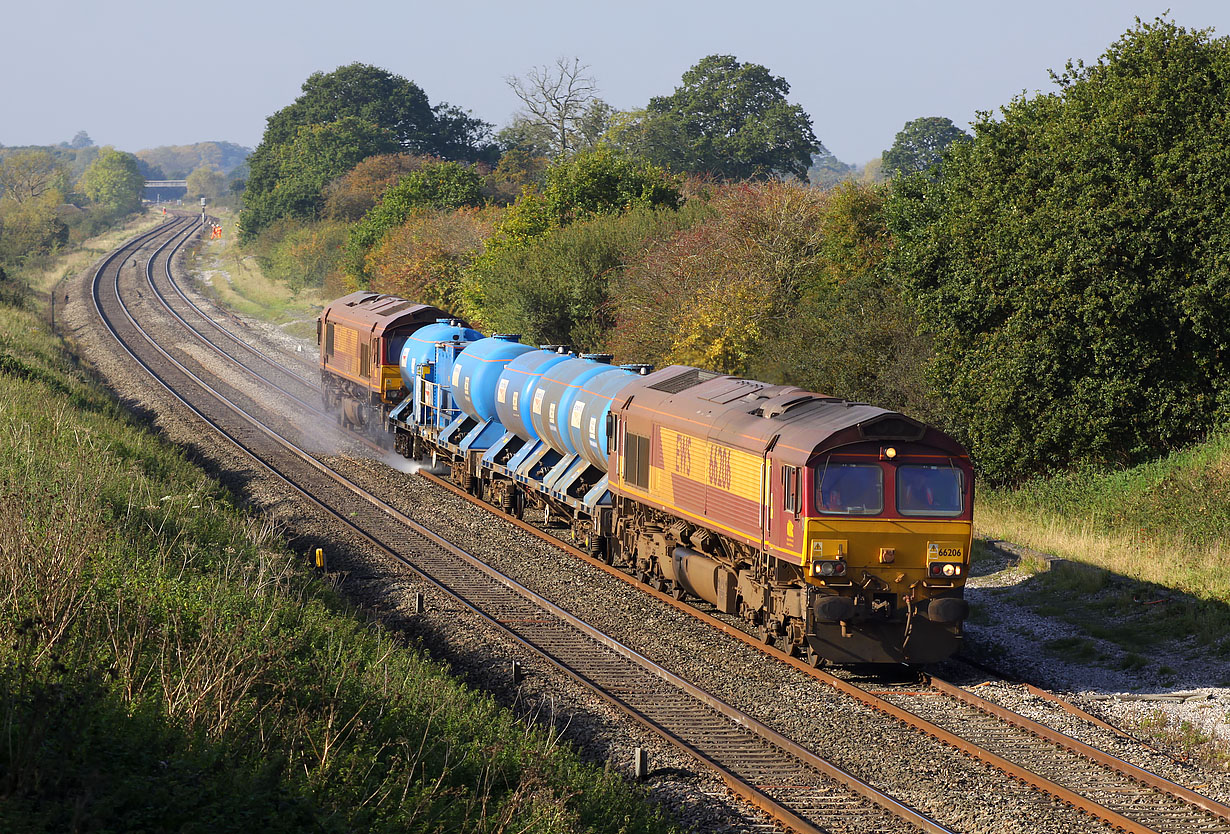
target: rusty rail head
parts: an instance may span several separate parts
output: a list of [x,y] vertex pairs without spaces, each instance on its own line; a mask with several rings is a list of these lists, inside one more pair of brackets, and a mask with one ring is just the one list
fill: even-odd
[[1224,820],[1230,822],[1230,807],[1215,801],[1185,787],[1129,763],[1060,732],[1027,718],[945,681],[932,677],[931,685],[942,693],[1046,740],[1147,786],[1182,799],[1190,804]]

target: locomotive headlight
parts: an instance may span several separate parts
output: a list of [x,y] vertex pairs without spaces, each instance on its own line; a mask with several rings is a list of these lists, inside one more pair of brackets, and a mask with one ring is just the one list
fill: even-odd
[[839,577],[845,575],[847,567],[845,562],[840,560],[824,560],[816,563],[813,569],[818,575],[826,577]]
[[958,567],[954,565],[949,563],[943,565],[943,574],[948,577],[951,577],[955,575],[959,572]]
[[819,567],[821,576],[832,576],[834,566],[832,562],[822,562]]

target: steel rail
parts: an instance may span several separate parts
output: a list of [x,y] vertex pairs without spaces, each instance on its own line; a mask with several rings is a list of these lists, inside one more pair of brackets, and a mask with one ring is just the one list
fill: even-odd
[[1230,823],[1230,807],[1080,741],[967,691],[953,684],[932,676],[928,679],[931,686],[945,695],[1112,770],[1142,784],[1178,798],[1225,821]]
[[[1018,780],[1058,799],[1129,834],[1158,834],[1155,830],[1026,768],[879,696],[764,643],[756,637],[728,623],[643,583],[623,571],[484,501],[442,477],[420,469],[419,475],[547,542],[559,547],[590,565],[746,644],[832,687],[842,693]],[[1230,809],[1211,799],[1027,719],[947,683],[948,688],[964,693],[961,700],[972,705],[986,703],[986,711],[1012,726],[1032,732],[1035,726],[1039,737],[1052,741],[1048,736],[1061,737],[1071,744],[1053,741],[1068,750],[1218,817],[1229,819]],[[935,690],[949,694],[940,680]]]
[[[203,310],[189,297],[173,276],[171,268],[171,260],[186,240],[176,246],[174,250],[169,254],[164,266],[167,281],[183,301],[206,322],[231,341],[255,357],[297,381],[307,388],[319,391],[319,385],[314,381],[302,376],[295,370],[273,359],[226,329]],[[189,324],[177,313],[173,313],[183,324],[199,336],[208,344],[218,350],[216,346],[203,335],[198,329]],[[154,285],[151,276],[150,283],[155,292],[161,294]],[[233,359],[223,351],[217,351]],[[290,394],[277,385],[280,390]]]
[[[115,298],[133,328],[164,358],[221,405],[320,474],[327,477],[510,590],[580,630],[596,642],[691,695],[695,699],[797,757],[861,797],[930,834],[950,834],[945,827],[879,791],[682,679],[515,582],[406,516],[314,458],[222,396],[162,348],[136,321],[119,295],[119,269],[116,273]],[[92,291],[96,313],[124,351],[176,400],[304,498],[390,556],[412,568],[416,574],[522,644],[537,653],[612,704],[629,713],[701,761],[715,768],[733,791],[798,831],[821,831],[729,770],[664,726],[591,681],[564,662],[543,653],[543,649],[509,629],[507,624],[461,597],[393,549],[320,500],[249,448],[244,442],[200,410],[158,374],[122,337],[103,310],[98,287],[106,262],[96,273]],[[174,236],[155,251],[153,258],[169,245]]]
[[[145,275],[148,285],[165,310],[204,345],[218,355],[246,373],[266,384],[301,406],[323,416],[325,412],[315,404],[299,397],[276,382],[222,349],[199,329],[186,320],[171,304],[154,280],[154,261],[151,257],[146,264]],[[178,242],[164,260],[164,268],[168,280],[181,298],[191,306],[207,321],[221,332],[244,347],[253,356],[285,373],[308,389],[319,392],[319,386],[299,376],[294,371],[267,357],[249,345],[239,340],[215,322],[188,299],[171,275],[171,260],[179,250],[191,237],[187,236]]]

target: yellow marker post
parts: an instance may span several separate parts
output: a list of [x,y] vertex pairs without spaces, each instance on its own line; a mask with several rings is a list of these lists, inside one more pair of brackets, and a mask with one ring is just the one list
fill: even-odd
[[315,561],[317,569],[327,570],[326,561],[323,548],[315,548]]

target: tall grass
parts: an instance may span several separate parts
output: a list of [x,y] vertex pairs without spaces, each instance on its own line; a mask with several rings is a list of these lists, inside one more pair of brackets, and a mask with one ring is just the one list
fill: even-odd
[[1091,469],[1033,481],[1013,490],[988,490],[981,494],[975,522],[982,534],[1010,540],[1135,579],[1188,594],[1198,599],[1230,604],[1230,435],[1222,434],[1160,460],[1124,470],[1105,472]]
[[0,831],[112,830],[419,831],[648,831],[666,828],[662,817],[616,777],[580,763],[552,734],[522,724],[485,696],[467,690],[426,657],[352,610],[283,545],[277,529],[239,510],[228,493],[173,449],[128,419],[113,400],[74,369],[35,313],[0,307],[0,711]]

